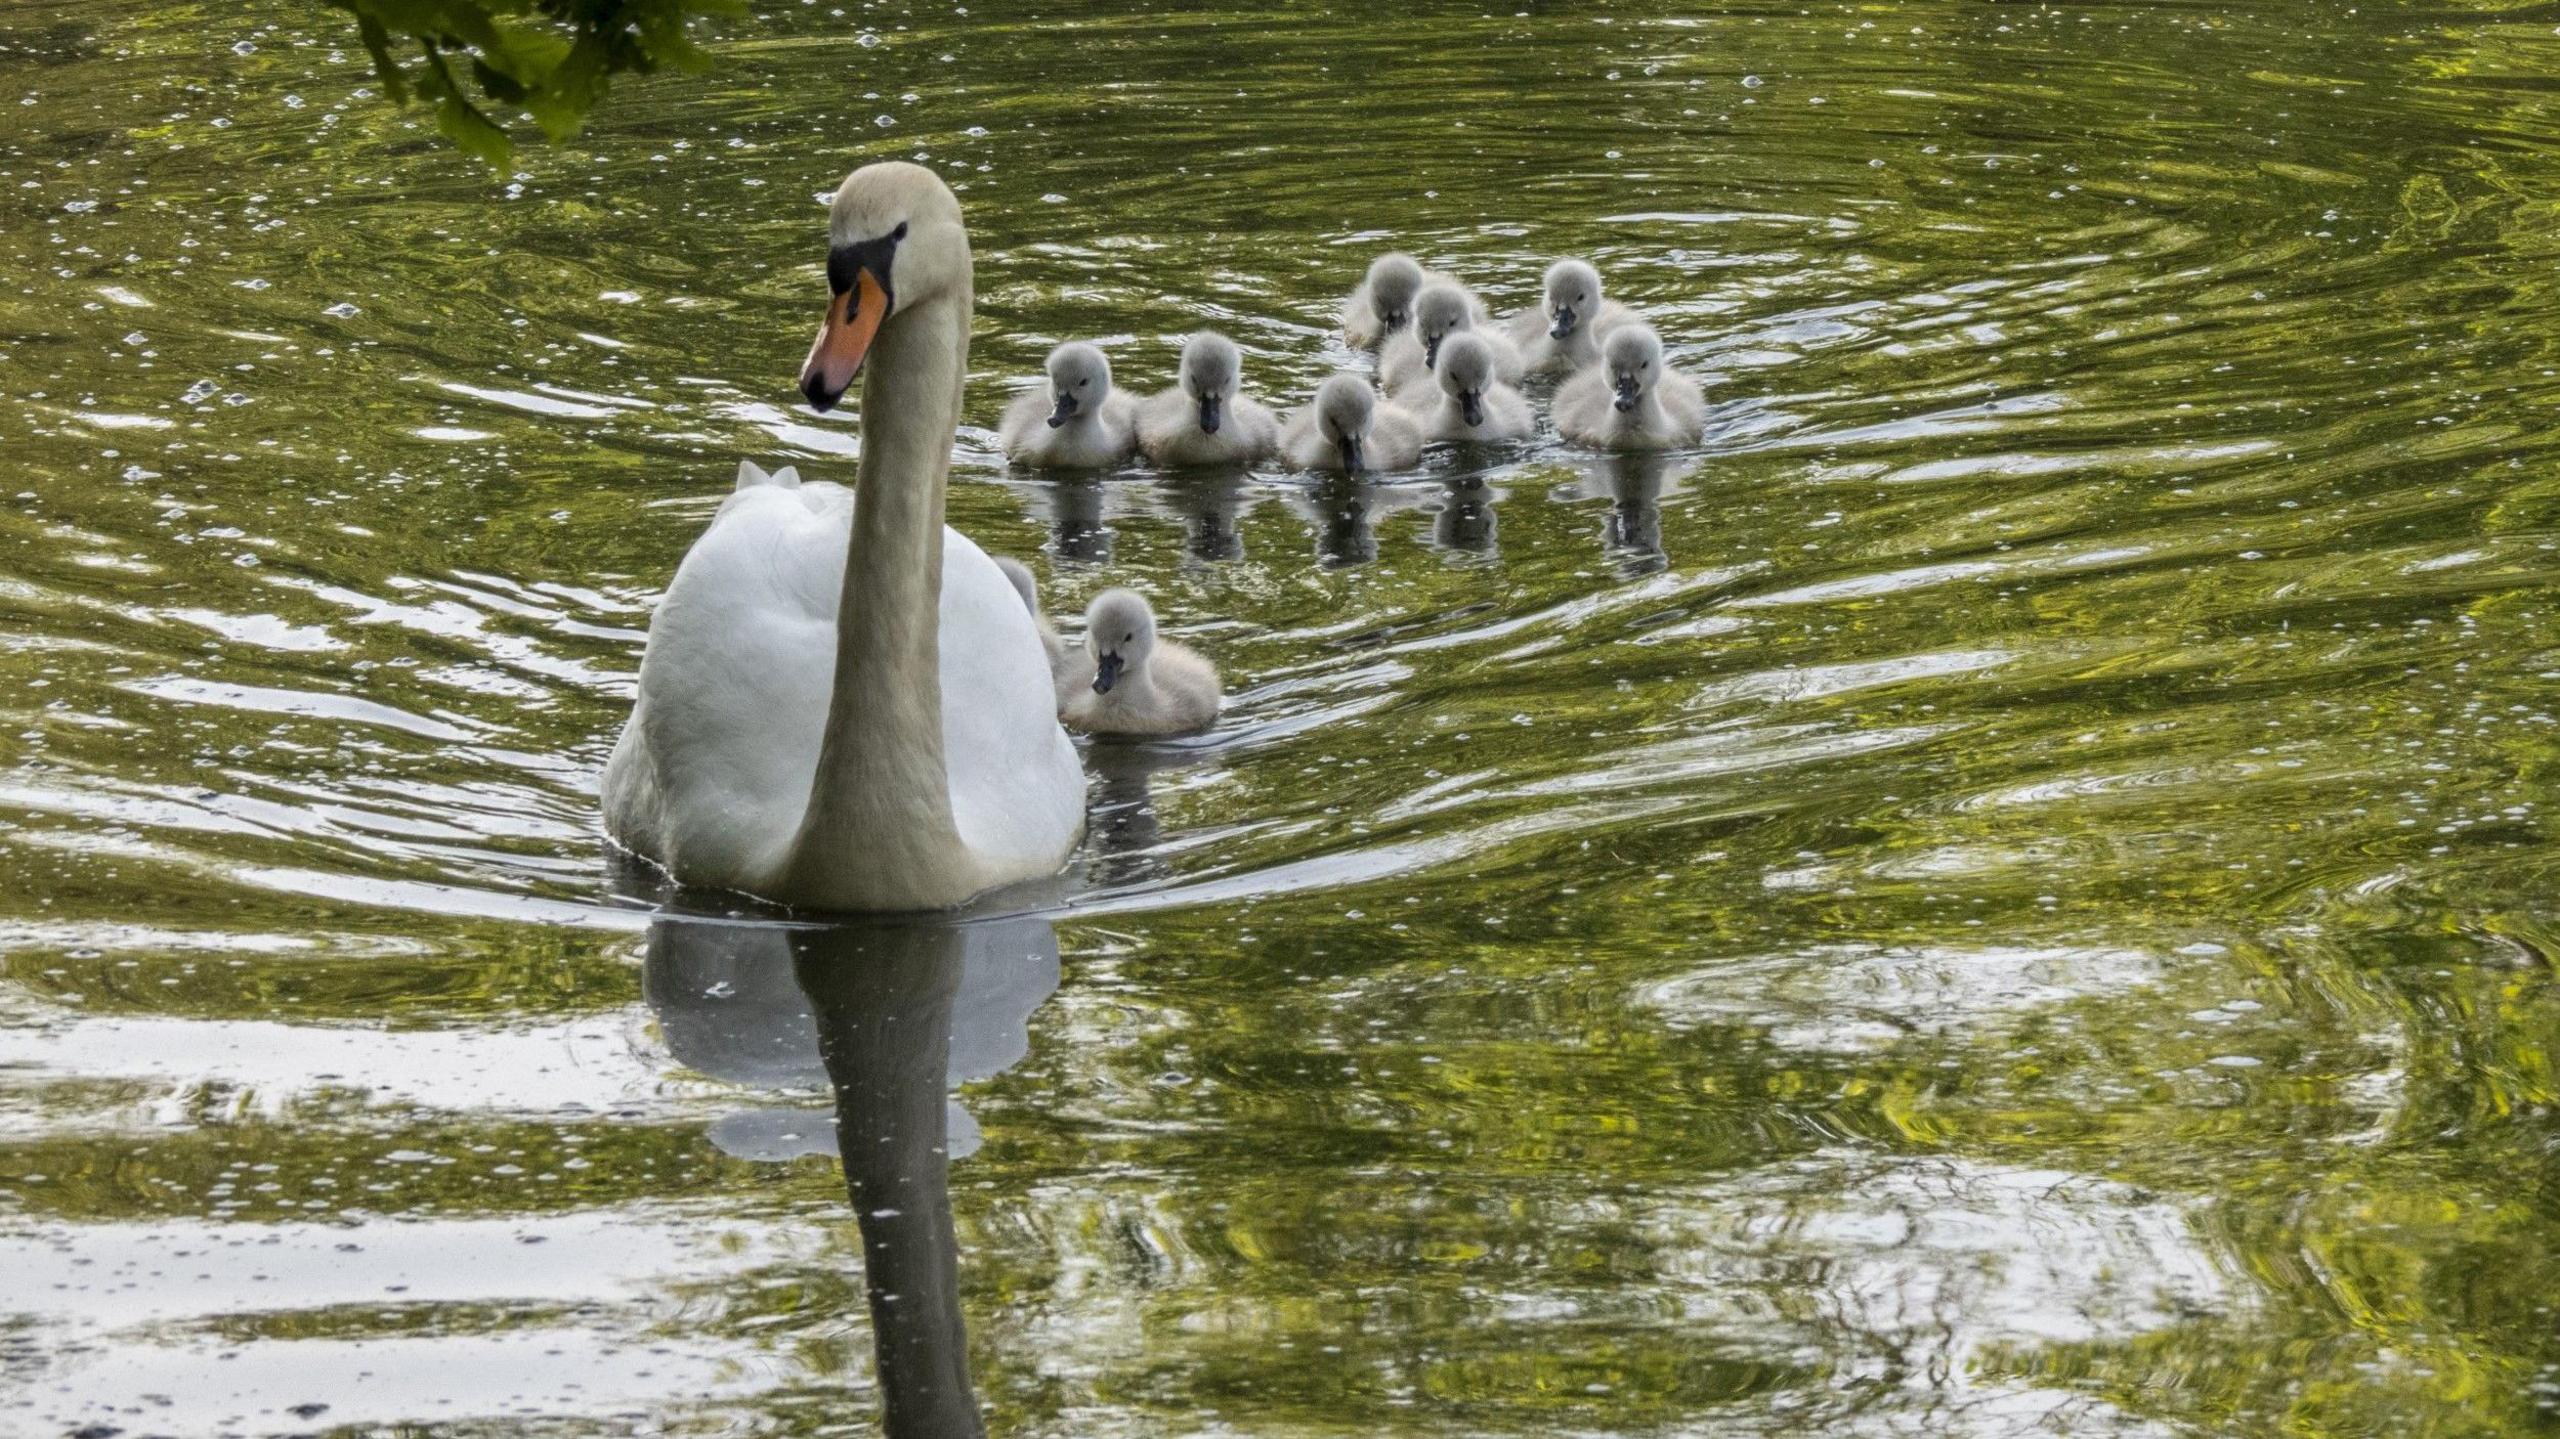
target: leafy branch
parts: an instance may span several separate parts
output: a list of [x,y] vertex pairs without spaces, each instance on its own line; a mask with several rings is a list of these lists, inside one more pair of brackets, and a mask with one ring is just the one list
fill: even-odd
[[512,152],[512,136],[493,110],[527,115],[554,142],[573,136],[616,74],[705,69],[710,57],[690,36],[691,22],[706,16],[742,16],[742,0],[327,0],[354,15],[374,70],[392,99],[432,104],[440,131],[458,147],[494,166],[504,166]]

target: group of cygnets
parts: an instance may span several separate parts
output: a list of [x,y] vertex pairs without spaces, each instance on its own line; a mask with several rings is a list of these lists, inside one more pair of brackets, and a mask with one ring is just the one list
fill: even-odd
[[[1366,376],[1345,371],[1323,380],[1311,400],[1283,418],[1243,391],[1240,350],[1214,330],[1192,335],[1182,349],[1177,384],[1141,400],[1116,389],[1106,353],[1084,341],[1060,344],[1046,357],[1045,372],[1006,409],[998,434],[1004,453],[1016,465],[1053,469],[1103,469],[1140,458],[1165,468],[1239,467],[1279,458],[1298,470],[1357,474],[1413,469],[1430,441],[1497,442],[1529,438],[1536,428],[1533,406],[1519,387],[1531,376],[1563,377],[1551,403],[1556,430],[1570,442],[1616,451],[1664,450],[1698,443],[1707,409],[1699,383],[1668,365],[1660,338],[1634,309],[1604,297],[1598,270],[1582,260],[1561,260],[1545,271],[1542,303],[1495,323],[1473,290],[1399,252],[1376,259],[1342,308],[1342,333],[1351,346],[1377,352],[1376,389]],[[1167,735],[1205,728],[1218,714],[1222,696],[1216,668],[1193,650],[1159,637],[1148,601],[1128,589],[1108,589],[1092,601],[1081,651],[1062,641],[1041,611],[1033,575],[1015,560],[999,560],[1035,616],[1047,645],[1063,723],[1093,733]]]

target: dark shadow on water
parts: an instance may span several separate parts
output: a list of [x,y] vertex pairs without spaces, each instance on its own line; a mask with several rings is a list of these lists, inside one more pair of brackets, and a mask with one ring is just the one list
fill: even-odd
[[838,1154],[861,1235],[885,1430],[892,1439],[975,1439],[984,1433],[971,1380],[948,1166],[977,1148],[976,1126],[950,1093],[956,1085],[1001,1073],[1027,1054],[1029,1018],[1059,985],[1059,958],[1052,923],[1038,914],[907,916],[806,925],[764,915],[713,916],[668,911],[648,931],[643,992],[676,1059],[703,1074],[756,1088],[819,1091],[832,1096],[833,1114],[812,1108],[751,1109],[716,1120],[709,1136],[725,1153],[775,1162],[829,1151]]

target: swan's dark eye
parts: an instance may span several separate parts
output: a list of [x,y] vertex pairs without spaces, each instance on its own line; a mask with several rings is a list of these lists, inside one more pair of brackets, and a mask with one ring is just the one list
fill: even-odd
[[900,222],[891,233],[889,237],[893,242],[901,241],[907,236],[909,228],[907,222]]
[[1078,380],[1078,388],[1084,388],[1089,387],[1090,383],[1090,378]]

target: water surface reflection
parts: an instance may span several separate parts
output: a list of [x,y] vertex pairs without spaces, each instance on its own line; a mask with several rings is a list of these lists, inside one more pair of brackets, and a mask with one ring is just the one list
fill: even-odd
[[831,1090],[833,1114],[797,1109],[739,1111],[713,1122],[709,1136],[727,1152],[753,1160],[787,1160],[818,1152],[837,1155],[858,1223],[884,1422],[892,1439],[964,1439],[984,1433],[971,1380],[950,1190],[950,1164],[977,1149],[978,1130],[951,1090],[1001,1072],[1025,1057],[1030,1016],[1059,986],[1055,928],[1041,916],[929,917],[828,925],[663,915],[648,933],[645,988],[672,1055],[690,1068],[746,1087]]

